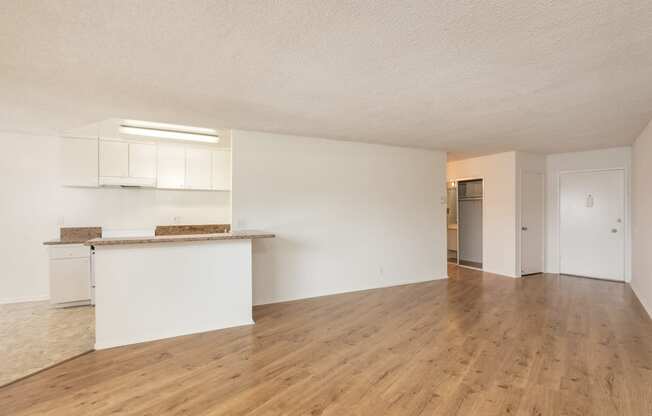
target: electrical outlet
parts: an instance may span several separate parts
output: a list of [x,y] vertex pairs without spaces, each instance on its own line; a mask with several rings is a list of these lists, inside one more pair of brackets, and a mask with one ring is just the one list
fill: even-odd
[[173,223],[176,224],[180,224],[181,220],[181,217],[179,216],[174,216],[173,219]]

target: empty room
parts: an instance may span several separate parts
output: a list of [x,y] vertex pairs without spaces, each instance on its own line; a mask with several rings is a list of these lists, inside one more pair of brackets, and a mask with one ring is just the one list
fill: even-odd
[[182,415],[652,416],[652,36],[651,1],[431,1],[5,0],[0,5],[0,283],[0,416]]

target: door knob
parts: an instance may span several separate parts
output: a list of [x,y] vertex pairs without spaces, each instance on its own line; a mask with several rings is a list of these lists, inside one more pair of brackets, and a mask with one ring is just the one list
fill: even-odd
[[612,233],[616,233],[619,231],[615,228],[612,228],[611,231]]
[[522,229],[523,231],[527,231],[528,229],[528,227],[523,226]]

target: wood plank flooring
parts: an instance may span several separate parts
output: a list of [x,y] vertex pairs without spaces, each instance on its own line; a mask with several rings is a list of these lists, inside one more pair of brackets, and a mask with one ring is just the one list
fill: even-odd
[[551,275],[514,279],[451,266],[450,279],[271,305],[255,307],[256,325],[90,353],[24,380],[0,389],[0,414],[12,415],[326,415],[652,415],[652,323],[627,284]]

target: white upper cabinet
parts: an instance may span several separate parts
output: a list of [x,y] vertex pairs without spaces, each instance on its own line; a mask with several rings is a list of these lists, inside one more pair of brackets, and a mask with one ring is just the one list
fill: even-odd
[[223,150],[214,150],[212,153],[213,158],[212,169],[212,189],[217,190],[231,190],[231,152],[228,148]]
[[98,139],[62,137],[62,153],[63,185],[95,187],[101,185],[136,186],[157,187],[163,189],[177,189],[231,191],[231,150],[208,145],[175,143],[148,142],[129,140],[118,138],[102,138]]
[[152,144],[130,143],[129,146],[129,176],[133,178],[142,178],[151,180],[152,184],[153,184],[156,178],[157,164],[157,154],[156,145]]
[[128,143],[116,141],[100,140],[100,168],[99,166],[100,177],[124,178],[129,176],[129,147]]
[[71,138],[63,137],[61,140],[62,167],[63,185],[69,186],[98,187],[98,142],[97,138],[93,139],[81,138]]
[[185,187],[186,163],[185,149],[183,146],[167,145],[158,145],[157,188],[182,189]]
[[185,187],[189,189],[200,189],[207,190],[211,189],[212,181],[212,153],[210,149],[206,148],[201,148],[187,147],[185,152],[186,158],[186,166]]
[[111,185],[144,186],[154,186],[156,182],[156,168],[157,162],[156,145],[147,143],[130,143],[121,141],[105,140],[100,140],[99,164],[100,180],[100,184]]

